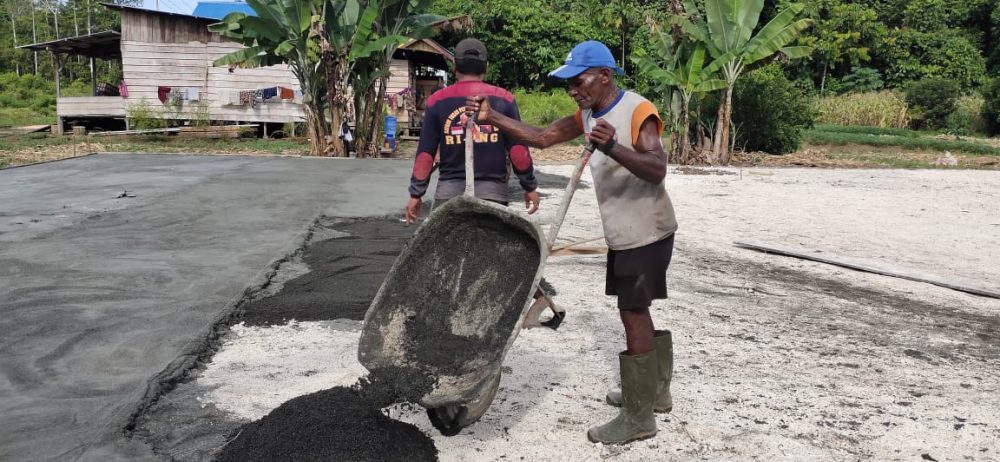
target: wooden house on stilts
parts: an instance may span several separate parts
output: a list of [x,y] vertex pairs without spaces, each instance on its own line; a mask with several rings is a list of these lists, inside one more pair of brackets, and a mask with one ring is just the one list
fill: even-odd
[[[103,4],[121,15],[121,29],[21,46],[25,49],[52,53],[57,63],[74,56],[121,61],[122,79],[112,82],[92,74],[93,96],[65,97],[60,94],[59,72],[55,74],[57,93],[57,134],[74,125],[109,127],[115,124],[128,129],[128,119],[142,110],[145,116],[172,119],[181,125],[201,122],[219,125],[224,124],[251,123],[272,130],[286,123],[305,121],[297,81],[286,65],[257,68],[219,67],[212,65],[217,58],[243,47],[208,30],[208,25],[217,22],[240,3],[205,2],[210,6],[219,4],[228,6],[195,9],[195,14],[187,15],[112,4]],[[432,92],[445,84],[442,75],[454,59],[451,53],[433,40],[423,39],[405,44],[397,50],[391,63],[391,76],[387,86],[387,112],[395,115],[404,135],[415,135],[422,117],[422,103]]]

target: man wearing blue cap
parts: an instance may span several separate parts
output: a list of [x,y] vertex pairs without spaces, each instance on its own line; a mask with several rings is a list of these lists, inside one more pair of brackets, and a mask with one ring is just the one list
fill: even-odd
[[529,146],[543,148],[585,136],[597,149],[589,160],[605,235],[609,249],[606,279],[606,295],[615,295],[626,335],[627,350],[619,355],[622,390],[609,392],[605,401],[621,408],[618,416],[606,424],[591,428],[587,435],[592,442],[623,443],[653,436],[656,432],[655,412],[668,412],[673,408],[669,387],[672,374],[672,344],[670,331],[655,331],[649,310],[652,300],[666,298],[666,271],[672,255],[674,231],[678,228],[672,205],[663,183],[666,172],[667,157],[661,144],[662,122],[654,105],[638,94],[618,88],[614,75],[622,74],[609,49],[600,42],[588,41],[575,46],[562,65],[550,73],[550,77],[566,81],[569,94],[580,106],[575,114],[558,120],[545,128],[532,127],[491,110],[489,101],[481,96],[469,96],[466,111],[477,112],[479,120],[493,125]]

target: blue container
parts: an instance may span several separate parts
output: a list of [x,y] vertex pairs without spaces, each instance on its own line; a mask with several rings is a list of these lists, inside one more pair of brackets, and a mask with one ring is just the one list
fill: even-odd
[[390,151],[395,151],[397,144],[395,137],[397,126],[397,121],[396,116],[385,116],[385,128],[384,149]]
[[385,130],[384,130],[386,138],[394,139],[397,129],[397,117],[390,115],[385,117]]

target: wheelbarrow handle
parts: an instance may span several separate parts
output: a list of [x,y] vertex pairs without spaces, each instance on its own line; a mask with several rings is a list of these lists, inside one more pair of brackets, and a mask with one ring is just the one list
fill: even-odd
[[464,195],[467,197],[475,197],[474,184],[475,173],[474,168],[474,131],[476,131],[476,113],[468,114],[468,120],[466,124],[465,131],[465,184]]
[[596,147],[597,146],[591,141],[582,151],[572,176],[571,176],[562,199],[554,222],[550,228],[547,238],[547,248],[551,251],[554,245],[560,229],[563,223],[571,201],[577,188],[582,175],[583,171]]

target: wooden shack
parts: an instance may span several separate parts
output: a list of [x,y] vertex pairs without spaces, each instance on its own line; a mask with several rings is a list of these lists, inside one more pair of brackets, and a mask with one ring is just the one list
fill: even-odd
[[[184,121],[205,120],[215,123],[283,123],[304,121],[304,111],[297,96],[298,82],[286,65],[257,68],[216,67],[212,64],[219,57],[242,48],[240,44],[230,41],[208,30],[208,26],[219,19],[158,11],[112,4],[103,4],[121,14],[121,32],[111,31],[23,46],[27,50],[50,51],[59,60],[75,55],[108,59],[120,59],[123,79],[118,96],[96,96],[97,87],[95,78],[95,96],[67,97],[60,96],[57,72],[57,126],[61,131],[69,123],[108,118],[125,120],[139,108],[160,117]],[[399,125],[405,129],[418,127],[422,114],[421,102],[444,81],[433,75],[434,69],[446,69],[453,56],[433,40],[417,40],[406,44],[397,51],[391,64],[391,75],[387,88],[389,112],[396,115]],[[279,96],[262,101],[258,99],[250,103],[240,100],[240,92],[285,87],[293,92],[292,99],[283,99]],[[163,89],[173,90],[166,103],[162,102]],[[412,104],[406,104],[407,97],[412,97]]]

